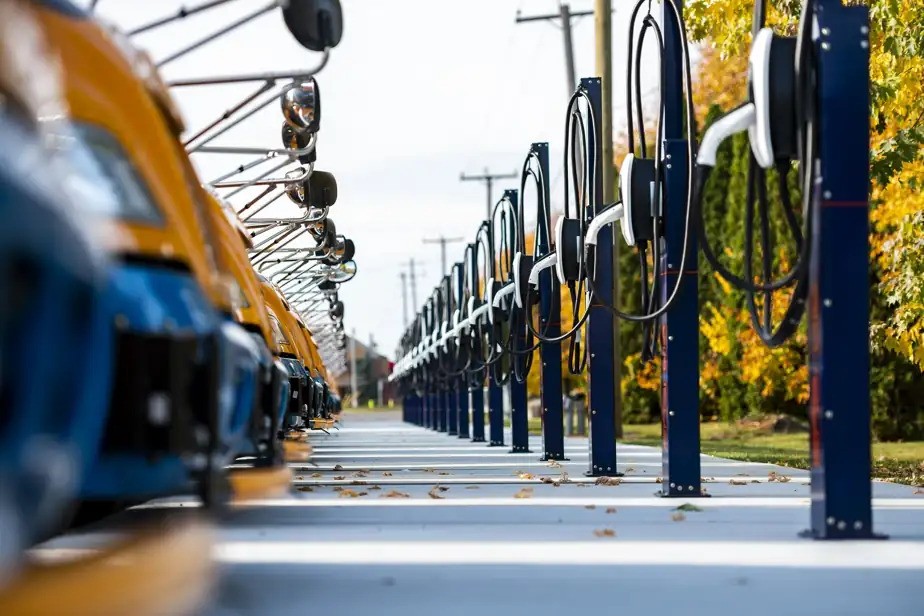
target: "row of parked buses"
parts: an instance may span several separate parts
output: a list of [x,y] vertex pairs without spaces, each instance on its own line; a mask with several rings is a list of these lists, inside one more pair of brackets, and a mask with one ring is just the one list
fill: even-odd
[[[98,21],[92,11],[61,0],[0,0],[0,614],[61,613],[46,570],[37,582],[22,565],[25,549],[63,529],[156,497],[194,494],[208,508],[220,507],[232,498],[288,486],[285,449],[299,450],[299,438],[310,428],[328,428],[341,408],[335,379],[344,369],[343,310],[337,288],[356,274],[352,242],[337,232],[328,214],[337,194],[334,176],[314,169],[320,110],[319,88],[313,77],[341,36],[340,4],[331,0],[280,0],[250,17],[279,9],[290,32],[303,47],[323,54],[320,66],[306,71],[187,81],[174,87],[258,81],[284,111],[284,145],[278,150],[213,145],[234,115],[227,113],[201,131],[189,131],[155,62],[132,42],[133,36],[231,1],[209,2],[126,33]],[[216,180],[202,181],[191,161],[192,155],[258,154]],[[120,604],[124,594],[105,592],[85,598],[91,604],[67,613],[144,613],[141,603]],[[182,580],[209,559],[205,548],[199,561],[187,551],[181,563],[171,558],[169,569]],[[70,569],[57,571],[74,587],[91,588]],[[183,539],[203,547],[202,532],[183,528]],[[161,532],[149,543],[162,551],[172,544]],[[180,605],[193,599],[191,591],[170,594]],[[158,558],[149,554],[138,565],[139,576]],[[257,172],[271,160],[271,171]]]

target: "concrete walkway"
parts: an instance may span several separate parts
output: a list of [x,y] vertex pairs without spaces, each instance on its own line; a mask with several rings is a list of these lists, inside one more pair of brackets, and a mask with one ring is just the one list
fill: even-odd
[[[924,613],[924,497],[907,486],[874,482],[876,531],[889,534],[889,541],[819,542],[797,537],[809,522],[806,472],[703,456],[703,473],[711,498],[665,499],[656,496],[661,454],[654,447],[619,446],[619,470],[627,474],[618,486],[597,485],[582,476],[587,464],[586,439],[567,439],[568,461],[555,468],[538,461],[538,454],[517,454],[403,424],[396,413],[359,413],[346,416],[341,430],[312,438],[313,462],[293,464],[297,490],[291,497],[238,506],[222,524],[215,554],[222,571],[209,615],[244,614],[533,615],[602,614],[817,615],[912,615]],[[190,503],[175,499],[155,502],[133,512],[137,516]],[[86,545],[93,537],[84,533],[54,542],[61,547]],[[769,482],[771,471],[790,480]]]

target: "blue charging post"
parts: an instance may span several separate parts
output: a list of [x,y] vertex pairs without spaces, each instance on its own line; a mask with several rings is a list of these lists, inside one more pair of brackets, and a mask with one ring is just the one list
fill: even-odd
[[422,418],[420,410],[420,398],[412,391],[407,398],[407,403],[410,408],[410,417],[412,422],[416,425],[422,425]]
[[503,388],[495,379],[489,367],[488,371],[489,422],[490,436],[489,446],[504,446],[503,406]]
[[[457,433],[459,438],[469,438],[469,395],[465,375],[453,379],[454,394],[456,399],[457,411]],[[456,298],[464,298],[464,277],[465,279],[464,263],[457,263],[452,270],[455,274]]]
[[662,496],[702,496],[700,452],[699,401],[699,345],[697,247],[695,234],[690,232],[684,271],[679,271],[682,257],[687,204],[688,143],[684,136],[684,102],[679,25],[672,11],[664,7],[665,41],[664,65],[666,86],[664,94],[665,113],[663,170],[665,181],[663,205],[666,224],[666,250],[662,260],[661,300],[662,306],[676,283],[681,285],[671,306],[661,318],[661,340]]
[[511,374],[509,378],[509,386],[511,406],[511,448],[510,453],[529,453],[528,430],[527,389],[525,380],[521,383]]
[[455,385],[455,378],[447,384],[447,388],[445,392],[446,397],[447,417],[448,415],[447,426],[447,434],[451,436],[458,436],[458,394]]
[[[615,395],[613,381],[615,372],[614,353],[614,315],[605,307],[612,305],[613,273],[612,269],[613,237],[612,225],[607,225],[600,231],[596,250],[595,303],[591,306],[587,327],[589,390],[590,433],[589,443],[590,451],[588,476],[617,476],[617,459],[615,435]],[[602,135],[602,108],[601,79],[595,78],[581,78],[580,87],[586,92],[594,122],[587,136],[587,158],[594,161],[594,198],[588,213],[591,218],[603,208]]]
[[[510,359],[510,374],[508,379],[511,407],[511,442],[512,448],[509,453],[529,453],[528,438],[528,418],[526,381],[518,382],[513,372],[513,363],[516,359],[511,354]],[[525,348],[526,342],[525,322],[517,323],[517,319],[512,319],[509,326],[515,329],[514,334],[517,338],[517,347]],[[518,191],[513,189],[504,190],[504,198],[509,201],[514,211],[519,211]],[[513,281],[513,272],[507,272],[508,282]]]
[[[540,390],[542,414],[543,460],[565,460],[564,447],[562,379],[562,354],[560,342],[550,343],[543,342],[540,346]],[[547,337],[560,336],[560,284],[552,269],[547,269],[539,275],[539,331]],[[548,142],[531,143],[531,150],[537,157],[542,179],[539,198],[550,208],[550,183]],[[551,233],[544,216],[539,214],[537,228],[537,254],[533,256],[537,260],[551,252]]]
[[[471,403],[472,442],[486,442],[484,417],[485,413],[484,386],[484,378],[481,376],[474,379],[475,385],[470,387],[469,391]],[[479,370],[477,374],[481,375],[483,373]]]
[[430,412],[430,429],[434,430],[438,430],[438,413],[439,415],[438,395],[434,392],[430,392],[428,395],[429,408]]
[[437,398],[437,430],[440,432],[447,432],[448,400],[448,393],[445,386],[438,385],[438,389],[436,394]]
[[811,535],[821,539],[872,538],[870,422],[868,233],[869,229],[869,93],[868,8],[861,6],[843,6],[840,0],[816,0],[814,11],[817,22],[813,43],[818,66],[818,140],[821,182],[815,186],[809,297],[810,448],[811,468]]
[[456,380],[456,392],[458,408],[458,437],[468,439],[470,435],[469,424],[469,392],[463,377]]
[[419,395],[420,400],[421,418],[421,426],[429,429],[429,404],[428,395],[425,390]]

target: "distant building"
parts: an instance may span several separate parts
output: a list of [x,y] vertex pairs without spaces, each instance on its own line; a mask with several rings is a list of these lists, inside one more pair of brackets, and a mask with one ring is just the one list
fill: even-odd
[[388,382],[388,377],[391,371],[391,362],[389,358],[379,353],[375,341],[371,338],[367,344],[348,335],[347,340],[347,371],[337,377],[337,383],[343,398],[352,397],[352,375],[351,371],[354,364],[351,354],[355,348],[356,384],[358,395],[358,406],[367,406],[369,399],[378,405],[386,406],[397,398],[394,384]]

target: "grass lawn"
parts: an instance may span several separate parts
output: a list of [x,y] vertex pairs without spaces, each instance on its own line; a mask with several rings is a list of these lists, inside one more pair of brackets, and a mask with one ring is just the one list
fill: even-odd
[[[738,423],[709,422],[701,424],[702,453],[728,458],[758,462],[764,462],[804,469],[809,468],[808,434],[778,434]],[[873,443],[873,478],[920,486],[924,484],[924,441]],[[627,443],[661,446],[661,426],[657,424],[625,425],[623,441]]]
[[[740,460],[778,464],[794,468],[809,469],[808,433],[784,434],[775,433],[750,423],[722,422],[706,422],[701,425],[701,447],[704,454]],[[924,441],[873,443],[873,478],[920,486],[924,486]],[[624,435],[622,443],[661,446],[661,424],[624,425]],[[530,419],[530,433],[539,434],[542,428],[538,419]]]

